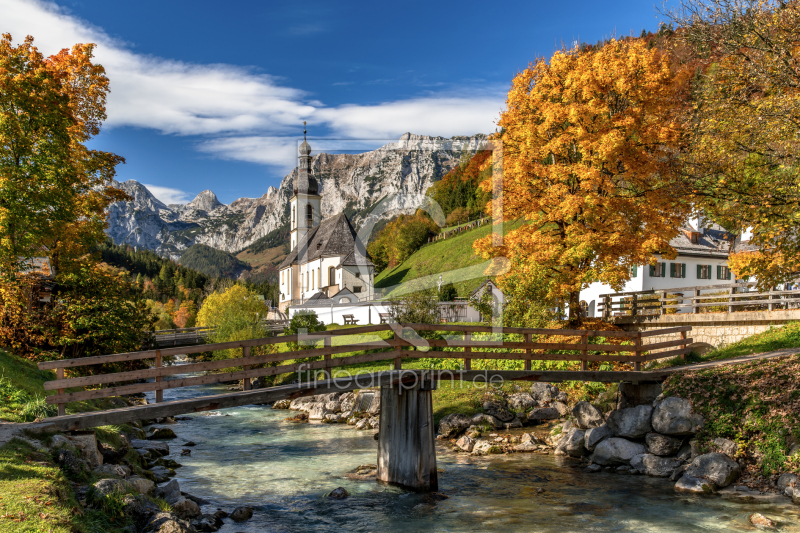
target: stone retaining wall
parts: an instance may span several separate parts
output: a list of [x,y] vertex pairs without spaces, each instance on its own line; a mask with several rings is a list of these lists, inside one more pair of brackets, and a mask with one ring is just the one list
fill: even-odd
[[[766,331],[771,328],[782,326],[788,322],[800,320],[800,310],[778,310],[774,311],[760,311],[725,313],[677,314],[656,316],[614,317],[610,321],[626,331],[647,331],[678,326],[693,326],[689,335],[695,343],[702,342],[717,347],[733,343],[747,337]],[[648,337],[643,339],[643,344],[648,344],[679,339],[680,333]]]

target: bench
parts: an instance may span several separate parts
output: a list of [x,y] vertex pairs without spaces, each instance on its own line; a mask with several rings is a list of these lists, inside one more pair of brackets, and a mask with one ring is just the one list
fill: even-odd
[[356,325],[359,320],[355,319],[353,314],[346,314],[342,316],[344,320],[344,325]]
[[388,323],[393,320],[390,313],[379,313],[380,323],[380,324],[384,324]]

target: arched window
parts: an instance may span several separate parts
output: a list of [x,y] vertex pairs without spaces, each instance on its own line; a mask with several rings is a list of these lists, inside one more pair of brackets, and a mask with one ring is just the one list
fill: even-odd
[[313,269],[311,272],[311,289],[313,290],[315,287],[315,276],[316,278],[315,272]]
[[313,209],[311,204],[309,202],[306,207],[306,219],[310,224],[313,220]]
[[329,285],[335,285],[335,271],[336,271],[335,267],[331,266],[330,268],[329,266]]

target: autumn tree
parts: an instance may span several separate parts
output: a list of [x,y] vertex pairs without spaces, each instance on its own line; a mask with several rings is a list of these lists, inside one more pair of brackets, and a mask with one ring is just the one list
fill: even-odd
[[105,208],[112,202],[126,198],[123,192],[109,186],[116,165],[123,161],[118,155],[87,148],[85,143],[97,134],[104,119],[108,80],[102,67],[92,62],[94,44],[80,44],[46,59],[33,45],[33,38],[28,36],[20,46],[13,46],[11,35],[5,33],[0,40],[0,271],[7,274],[17,272],[19,261],[41,254],[45,246],[58,272],[64,259],[79,257],[102,238],[105,225]]
[[409,257],[427,242],[429,235],[439,233],[439,227],[425,212],[419,211],[413,215],[401,215],[389,222],[366,247],[378,272],[387,268],[391,268],[402,262]]
[[699,207],[714,220],[735,233],[751,227],[754,234],[750,243],[761,252],[747,252],[732,259],[731,265],[738,277],[755,275],[763,289],[792,277],[800,268],[800,155],[798,143],[800,127],[800,5],[797,1],[745,0],[685,0],[671,15],[681,28],[675,39],[691,48],[696,59],[706,63],[697,78],[691,145],[686,167]]
[[534,267],[548,289],[544,296],[554,304],[560,299],[569,304],[570,322],[580,321],[579,294],[590,282],[601,281],[619,290],[630,276],[630,266],[648,263],[655,253],[675,254],[668,244],[689,212],[689,203],[683,200],[682,181],[675,165],[685,143],[679,105],[684,99],[687,74],[656,48],[650,49],[641,41],[629,39],[622,41],[612,40],[598,49],[558,51],[548,62],[541,58],[515,77],[507,99],[507,106],[498,123],[502,128],[493,141],[502,143],[502,176],[483,183],[486,190],[496,189],[493,209],[501,209],[504,221],[524,219],[528,222],[505,236],[501,246],[496,246],[491,235],[475,242],[474,248],[486,258],[504,256],[511,259],[511,270],[499,279],[501,285],[524,269]]

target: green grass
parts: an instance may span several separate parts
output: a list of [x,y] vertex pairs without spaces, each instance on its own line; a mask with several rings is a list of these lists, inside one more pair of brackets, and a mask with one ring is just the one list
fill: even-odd
[[[393,268],[384,270],[375,279],[375,288],[386,288],[416,280],[420,282],[414,285],[413,290],[420,290],[425,286],[435,287],[441,273],[444,283],[451,282],[456,288],[459,297],[468,297],[473,290],[478,287],[486,277],[484,271],[488,262],[474,253],[472,246],[475,240],[491,234],[493,227],[490,223],[479,228],[424,246],[405,261]],[[522,225],[521,221],[504,224],[504,232],[518,228]],[[387,296],[398,296],[401,291],[395,290]]]
[[764,353],[777,350],[800,347],[800,322],[791,322],[781,327],[772,327],[766,331],[743,339],[737,342],[714,349],[703,355],[689,354],[685,360],[681,357],[659,362],[646,367],[650,369],[684,365],[688,363],[697,363],[729,359],[749,355]]
[[33,421],[38,415],[53,414],[53,409],[49,409],[44,402],[45,393],[43,386],[44,382],[55,379],[55,373],[51,371],[41,371],[31,362],[4,352],[0,350],[0,418],[14,422],[26,422]]

